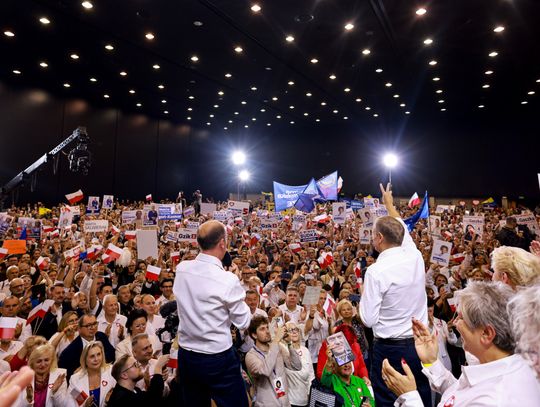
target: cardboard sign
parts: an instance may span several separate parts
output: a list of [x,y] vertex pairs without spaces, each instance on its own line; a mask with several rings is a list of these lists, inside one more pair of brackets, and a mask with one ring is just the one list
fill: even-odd
[[3,248],[7,249],[9,254],[25,254],[26,252],[26,241],[24,240],[5,240],[3,244]]
[[365,208],[372,209],[378,208],[379,206],[379,199],[377,198],[366,198],[368,197],[364,198],[364,204]]
[[344,224],[346,219],[346,203],[344,202],[335,202],[333,203],[332,204],[332,211],[333,219],[336,224]]
[[137,249],[138,259],[145,260],[149,257],[156,259],[158,258],[158,244],[157,231],[153,230],[137,230]]
[[304,296],[302,300],[302,305],[306,306],[318,304],[321,288],[317,286],[313,287],[314,286],[307,286],[305,292]]
[[276,221],[268,220],[261,220],[260,224],[260,228],[262,231],[269,230],[274,230],[278,228],[278,224]]
[[216,210],[217,212],[217,204],[213,203],[201,203],[200,206],[200,213],[203,215],[208,215],[206,216],[212,215]]
[[86,220],[84,223],[84,232],[87,233],[96,233],[105,232],[108,230],[109,224],[108,220]]
[[484,228],[484,216],[463,216],[463,227],[464,239],[470,241],[476,233],[478,235],[477,240],[479,243],[482,239]]
[[523,215],[515,216],[518,225],[519,224],[526,225],[532,233],[534,233],[538,236],[540,236],[540,228],[536,220],[536,219],[535,215],[531,214],[525,214]]
[[193,221],[190,221],[186,222],[186,229],[193,230],[197,231],[200,225],[199,222]]
[[178,233],[173,231],[169,231],[165,237],[165,240],[168,242],[177,242],[178,240]]
[[175,204],[161,204],[157,205],[157,215],[158,219],[162,220],[178,220],[182,218],[183,214],[182,207],[182,203],[177,203]]
[[370,244],[372,236],[372,228],[370,227],[361,227],[359,233],[359,239],[361,244]]
[[250,204],[248,202],[234,201],[228,201],[228,209],[234,213],[236,215],[240,214],[243,215],[248,215],[249,213],[249,208]]
[[214,211],[213,213],[213,217],[214,219],[219,221],[225,223],[229,217],[229,212],[227,211]]
[[178,236],[178,242],[187,242],[193,244],[193,243],[197,243],[197,232],[193,230],[184,228],[181,228],[177,230]]
[[345,364],[355,360],[355,356],[350,346],[342,331],[327,337],[327,341],[329,345],[333,345],[332,353],[339,367]]
[[114,200],[114,196],[112,195],[104,195],[103,197],[102,208],[110,210],[113,209]]
[[97,196],[91,196],[88,198],[87,209],[87,213],[99,213],[100,209],[100,198]]
[[452,243],[436,239],[434,239],[430,262],[436,264],[443,266],[448,267],[450,259],[450,255],[452,247]]
[[372,228],[374,223],[374,217],[375,217],[371,211],[372,210],[365,208],[367,209],[363,209],[359,210],[360,216],[361,219],[364,227]]
[[304,243],[317,241],[319,237],[317,230],[313,229],[308,229],[310,230],[300,231],[299,236],[300,234],[300,242]]

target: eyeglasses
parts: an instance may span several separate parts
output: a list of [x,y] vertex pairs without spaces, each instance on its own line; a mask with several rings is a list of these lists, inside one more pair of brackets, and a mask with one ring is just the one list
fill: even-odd
[[145,328],[147,324],[145,323],[141,324],[133,325],[132,328],[140,329]]
[[299,328],[292,328],[287,330],[289,334],[290,333],[297,333],[301,332],[299,330]]
[[122,369],[122,373],[127,371],[134,367],[135,367],[139,368],[140,366],[139,362],[137,361],[135,361],[132,365],[123,370]]
[[80,327],[87,328],[96,328],[98,326],[98,322],[96,320],[96,322],[84,325],[83,325]]

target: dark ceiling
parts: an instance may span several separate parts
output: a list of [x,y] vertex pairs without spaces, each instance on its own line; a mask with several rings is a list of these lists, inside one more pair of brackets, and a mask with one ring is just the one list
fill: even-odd
[[[225,0],[135,0],[51,1],[5,0],[0,2],[0,79],[13,85],[38,86],[58,95],[82,97],[95,105],[116,107],[128,112],[136,112],[211,129],[234,131],[246,127],[342,123],[346,120],[362,124],[408,117],[423,120],[437,120],[438,116],[494,118],[503,115],[530,115],[537,110],[540,81],[539,22],[540,0],[445,0],[435,1],[383,0],[269,0],[263,1]],[[422,16],[416,13],[421,7],[426,11]],[[349,30],[345,28],[347,23],[355,26]],[[151,32],[154,39],[145,38]]]

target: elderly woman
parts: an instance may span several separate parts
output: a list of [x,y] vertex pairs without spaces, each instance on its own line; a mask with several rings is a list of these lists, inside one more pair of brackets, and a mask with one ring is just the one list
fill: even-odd
[[34,381],[21,392],[17,401],[12,407],[68,407],[66,374],[66,370],[57,368],[57,360],[54,347],[49,344],[45,344],[35,348],[30,355],[28,359],[28,365],[34,372]]
[[362,323],[358,315],[354,315],[354,308],[351,302],[346,299],[342,299],[337,305],[337,311],[340,319],[335,322],[334,327],[337,327],[343,324],[347,325],[353,328],[355,334],[358,342],[361,348],[364,360],[368,360],[368,348],[369,346],[365,334],[364,328]]
[[63,316],[58,326],[58,332],[53,335],[49,341],[49,343],[55,347],[56,351],[56,355],[59,356],[67,346],[69,346],[74,339],[78,336],[78,316],[77,312],[73,311],[67,311]]
[[[118,360],[122,355],[127,354],[132,355],[132,350],[131,339],[135,336],[142,333],[146,333],[147,327],[147,314],[145,310],[141,309],[134,309],[127,318],[126,327],[129,335],[116,346],[116,359]],[[149,338],[152,344],[155,357],[160,354],[163,346],[158,337],[154,334],[148,334]]]
[[88,407],[92,406],[97,407],[104,407],[108,396],[116,384],[115,380],[111,375],[111,366],[106,364],[103,345],[98,341],[93,341],[84,347],[80,360],[80,368],[70,377],[69,393],[72,403],[76,403],[76,394],[82,392],[89,397],[85,399],[83,406]]
[[502,246],[492,251],[492,267],[494,272],[492,277],[493,281],[501,281],[507,284],[515,290],[517,286],[528,286],[534,283],[534,281],[540,277],[540,258],[520,248],[514,247]]
[[42,345],[47,344],[47,340],[41,336],[30,336],[24,343],[23,345],[16,354],[8,356],[4,358],[9,364],[13,372],[28,364],[28,359],[31,354],[35,348]]
[[[520,355],[514,354],[515,342],[506,307],[514,292],[509,286],[498,283],[473,282],[460,293],[456,326],[461,335],[464,349],[479,359],[480,364],[462,367],[462,374],[458,380],[447,370],[438,358],[438,344],[437,335],[430,333],[428,328],[418,321],[413,319],[413,328],[416,350],[424,368],[423,372],[429,379],[432,389],[442,394],[440,406],[451,406],[455,407],[468,406],[536,406],[540,404],[540,389],[533,371],[528,364]],[[403,407],[418,407],[423,405],[416,387],[414,377],[406,362],[402,360],[402,367],[406,375],[399,374],[386,359],[383,363],[382,376],[386,384],[398,397],[396,404]]]
[[298,371],[286,368],[286,373],[289,385],[289,400],[292,407],[301,406],[307,406],[311,382],[315,377],[310,352],[304,345],[303,347],[302,333],[298,325],[293,322],[289,322],[285,324],[287,335],[291,338],[292,344],[290,351],[296,351],[300,357],[302,368]]

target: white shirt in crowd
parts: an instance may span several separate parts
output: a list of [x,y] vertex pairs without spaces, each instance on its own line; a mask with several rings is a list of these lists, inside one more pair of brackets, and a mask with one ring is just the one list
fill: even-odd
[[379,256],[376,262],[368,267],[364,281],[364,291],[359,305],[361,318],[366,327],[372,327],[375,338],[396,339],[412,338],[412,316],[426,325],[428,320],[427,311],[427,298],[425,290],[425,267],[421,252],[417,248],[402,220],[396,217],[405,229],[403,241],[401,246],[384,250]]
[[11,340],[7,349],[8,350],[2,350],[4,349],[0,348],[0,359],[2,360],[6,358],[6,357],[10,355],[14,355],[23,347],[23,343],[19,341],[13,340]]
[[[127,317],[123,315],[117,313],[111,327],[110,333],[108,337],[109,341],[114,348],[123,340],[118,337],[120,328],[120,326],[124,327],[123,330],[124,337],[127,336],[127,329],[126,327]],[[98,326],[98,331],[105,333],[107,328],[110,323],[106,319],[104,310],[103,310],[97,318]]]
[[308,346],[312,360],[317,361],[320,349],[324,340],[328,337],[329,333],[328,331],[329,327],[328,321],[325,317],[320,315],[317,311],[314,316],[312,329],[308,332]]
[[[68,391],[68,395],[72,402],[72,407],[78,407],[77,403],[71,394],[72,389],[76,388],[80,391],[84,391],[86,395],[90,395],[89,386],[89,377],[87,372],[79,371],[71,375]],[[104,407],[106,403],[106,395],[116,386],[116,380],[112,377],[111,372],[112,366],[108,365],[105,369],[102,370],[101,375],[99,399],[99,406],[93,405],[95,407]]]
[[[461,377],[457,379],[438,361],[428,368],[424,368],[422,372],[428,377],[432,389],[442,394],[441,401],[438,406],[457,407],[473,406],[477,407],[540,406],[540,386],[533,371],[526,361],[519,355],[513,355],[492,362],[471,366],[463,366]],[[402,394],[396,401],[394,407],[421,407],[423,404],[418,391]]]
[[251,314],[248,306],[244,301],[245,293],[238,279],[235,275],[224,270],[221,261],[215,257],[200,252],[194,260],[181,262],[177,267],[173,290],[174,294],[177,299],[179,320],[178,340],[182,348],[200,353],[211,354],[223,352],[232,346],[232,339],[230,329],[232,323],[241,330],[247,329],[251,320]]
[[[293,322],[298,325],[298,324],[302,324],[306,321],[301,319],[301,314],[304,309],[301,305],[296,305],[294,310],[292,311],[288,309],[287,305],[284,303],[278,307],[283,313],[283,315],[288,315],[289,317],[291,322]],[[307,319],[307,314],[306,317]]]
[[[51,389],[54,383],[59,376],[66,373],[65,369],[56,368],[50,371],[48,381],[48,388],[46,396],[45,405],[47,407],[51,406],[64,407],[70,407],[72,404],[67,392],[67,381],[64,379],[59,389],[53,394]],[[18,399],[13,404],[13,406],[20,407],[30,407],[34,406],[34,403],[28,403],[26,390],[20,392]],[[31,380],[30,386],[34,389],[35,380]],[[73,400],[75,406],[77,405]]]
[[[115,348],[115,359],[117,360],[125,354],[132,356],[132,344],[131,346],[132,338],[130,335],[126,335],[126,338],[118,344]],[[163,344],[155,334],[148,334],[148,338],[152,344],[153,352],[154,356],[158,356],[161,355]]]
[[312,381],[315,377],[313,369],[312,359],[309,351],[306,347],[302,346],[298,349],[289,348],[289,352],[296,352],[300,357],[302,368],[298,371],[292,370],[286,367],[286,373],[289,385],[289,390],[288,394],[289,400],[292,405],[298,405],[303,406],[308,404],[310,387]]
[[[60,357],[60,354],[70,345],[72,341],[71,341],[64,335],[60,340],[57,346],[56,347],[56,351],[57,357]],[[55,340],[57,336],[62,334],[59,332],[57,332],[49,339],[49,343],[51,343]],[[78,336],[78,332],[76,332],[74,336],[75,340]]]
[[438,358],[443,364],[446,369],[451,370],[452,368],[451,360],[447,350],[447,342],[452,345],[457,345],[459,341],[456,335],[453,330],[449,330],[446,322],[437,318],[433,318],[433,328],[429,328],[432,333],[434,328],[437,332],[438,346],[439,351]]

